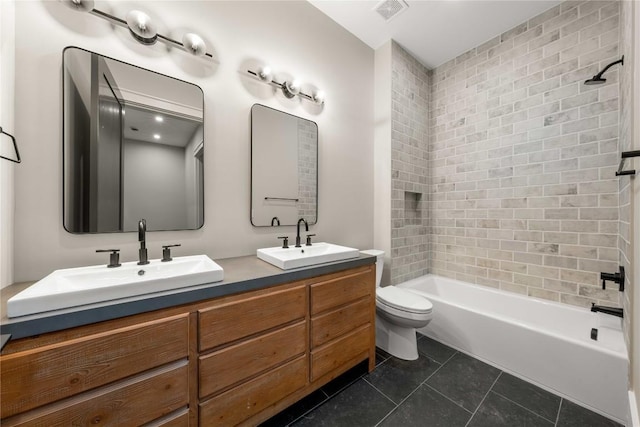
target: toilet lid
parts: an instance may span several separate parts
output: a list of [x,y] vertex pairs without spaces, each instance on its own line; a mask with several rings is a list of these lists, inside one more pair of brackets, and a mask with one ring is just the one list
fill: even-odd
[[389,286],[385,287],[377,288],[376,295],[377,300],[386,305],[402,311],[417,313],[430,313],[433,307],[432,303],[427,299],[421,296],[398,288],[394,286]]

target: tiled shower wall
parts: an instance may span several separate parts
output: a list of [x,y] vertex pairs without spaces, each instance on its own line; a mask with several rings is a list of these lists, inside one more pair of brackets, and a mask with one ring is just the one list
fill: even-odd
[[310,121],[302,119],[298,119],[298,198],[297,207],[298,211],[297,218],[303,218],[310,223],[315,223],[317,220],[317,153],[318,147],[317,140],[317,125]]
[[619,71],[617,67],[606,72],[607,84],[589,87],[582,83],[619,56],[619,2],[565,2],[446,63],[431,73],[429,172],[431,200],[430,271],[437,274],[564,303],[585,306],[593,302],[618,304],[618,291],[611,285],[605,292],[600,288],[599,271],[615,272],[618,268],[619,180],[614,174],[619,159],[618,142]]
[[[632,150],[632,137],[631,114],[633,106],[632,94],[633,86],[633,13],[631,1],[621,1],[620,6],[620,54],[625,56],[627,60],[620,70],[620,104],[621,108],[620,117],[620,152]],[[627,176],[619,177],[619,235],[618,244],[620,252],[620,265],[624,266],[626,271],[626,291],[621,296],[622,304],[626,313],[631,313],[630,295],[632,294],[632,270],[630,261],[633,255],[631,243],[632,236],[631,227],[632,210],[631,205],[631,178]],[[630,342],[631,320],[632,316],[627,315],[623,318],[624,322],[625,338],[628,350],[633,349]],[[626,169],[630,169],[631,162],[627,162]]]
[[394,41],[391,47],[392,92],[391,137],[392,184],[391,192],[391,284],[395,284],[427,274],[429,266],[428,251],[428,180],[427,171],[428,149],[428,109],[429,79],[427,69]]

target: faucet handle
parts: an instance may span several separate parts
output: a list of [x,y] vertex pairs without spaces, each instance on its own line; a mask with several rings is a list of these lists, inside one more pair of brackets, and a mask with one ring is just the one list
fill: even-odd
[[281,236],[277,238],[279,239],[283,239],[283,244],[282,248],[289,248],[288,243],[288,236]]
[[163,257],[161,261],[164,262],[172,261],[171,252],[170,253],[170,248],[175,247],[179,247],[182,245],[180,244],[174,244],[170,245],[162,245],[163,251]]
[[99,249],[95,251],[97,252],[95,253],[101,253],[110,252],[110,261],[107,267],[110,268],[120,267],[121,265],[119,261],[119,249]]
[[307,234],[306,239],[306,246],[312,246],[311,239],[311,237],[315,236],[317,234]]

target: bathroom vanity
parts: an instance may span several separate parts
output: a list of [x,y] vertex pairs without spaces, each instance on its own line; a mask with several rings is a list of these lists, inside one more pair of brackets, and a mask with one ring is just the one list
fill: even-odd
[[[358,259],[288,272],[284,272],[252,257],[221,260],[227,279],[215,289],[220,295],[191,302],[128,315],[69,328],[63,326],[64,316],[55,317],[59,330],[12,340],[5,346],[0,357],[2,426],[67,424],[138,425],[151,422],[162,426],[211,425],[257,425],[367,358],[370,371],[375,365],[375,258],[362,256]],[[207,287],[175,293],[173,298],[191,292],[193,299],[207,295]],[[67,313],[67,322],[81,321],[72,313]],[[25,321],[27,336],[37,331]],[[147,306],[154,306],[154,299],[147,299]],[[12,324],[14,333],[21,328]]]

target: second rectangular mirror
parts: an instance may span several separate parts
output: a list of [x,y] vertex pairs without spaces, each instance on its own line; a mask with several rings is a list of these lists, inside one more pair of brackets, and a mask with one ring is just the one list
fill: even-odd
[[303,218],[311,225],[317,223],[318,165],[318,130],[317,123],[282,112],[256,103],[251,110],[251,224],[257,226],[296,225],[298,219]]

